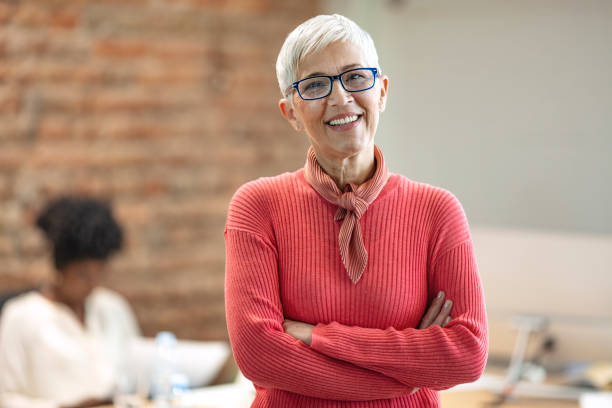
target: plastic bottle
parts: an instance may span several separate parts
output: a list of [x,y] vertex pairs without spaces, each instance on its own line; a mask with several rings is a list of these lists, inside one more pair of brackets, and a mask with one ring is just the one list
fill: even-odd
[[175,371],[171,378],[172,400],[172,408],[192,408],[192,405],[189,401],[188,395],[189,389],[189,378],[184,374]]
[[168,408],[172,407],[173,392],[172,379],[175,373],[176,361],[175,353],[176,345],[176,338],[174,334],[170,332],[165,331],[157,334],[156,339],[157,353],[153,368],[153,372],[151,384],[151,393],[155,408]]

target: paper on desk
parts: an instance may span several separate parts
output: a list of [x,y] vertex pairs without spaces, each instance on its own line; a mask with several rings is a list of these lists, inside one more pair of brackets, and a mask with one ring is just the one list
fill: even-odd
[[[208,342],[184,340],[179,339],[177,343],[174,356],[177,371],[188,376],[190,387],[201,387],[207,385],[215,378],[230,354],[229,344],[225,342]],[[153,371],[153,365],[157,357],[157,346],[154,338],[137,338],[132,342],[130,350],[129,375],[135,378],[150,375]]]
[[612,408],[612,393],[585,393],[580,396],[580,408]]
[[179,404],[196,408],[248,408],[254,399],[255,391],[251,384],[249,388],[241,384],[231,383],[233,384],[227,384],[196,389],[190,391],[181,396]]

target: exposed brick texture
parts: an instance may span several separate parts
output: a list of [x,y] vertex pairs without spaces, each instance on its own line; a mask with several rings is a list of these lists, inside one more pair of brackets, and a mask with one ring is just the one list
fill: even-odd
[[317,12],[317,2],[290,0],[151,0],[0,1],[0,290],[10,290],[46,281],[52,272],[41,237],[31,224],[37,211],[48,199],[62,193],[79,192],[111,199],[129,238],[124,252],[113,261],[106,285],[124,294],[131,302],[145,334],[152,335],[163,329],[172,330],[185,339],[226,339],[223,296],[224,262],[223,228],[228,201],[238,185],[257,177],[293,170],[303,165],[307,142],[280,117],[277,105],[279,94],[275,76],[275,59],[285,37],[294,26]]

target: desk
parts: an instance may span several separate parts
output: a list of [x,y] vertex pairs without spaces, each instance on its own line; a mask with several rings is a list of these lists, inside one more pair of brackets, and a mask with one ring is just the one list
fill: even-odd
[[[468,391],[450,391],[441,393],[441,404],[442,408],[483,408],[485,403],[494,400],[494,395],[487,391],[476,391],[470,390]],[[499,408],[579,408],[579,403],[575,401],[557,400],[552,400],[519,398],[519,399],[502,404]],[[244,405],[240,404],[240,408],[249,408],[250,404],[247,400]],[[207,408],[206,405],[196,405],[195,408]],[[112,405],[98,408],[114,408]],[[218,408],[218,405],[213,406]]]
[[[456,391],[442,392],[441,395],[442,408],[483,408],[485,402],[489,402],[494,400],[494,395],[488,391]],[[579,408],[579,403],[575,401],[538,399],[532,398],[519,398],[513,401],[510,401],[499,406],[501,408]]]

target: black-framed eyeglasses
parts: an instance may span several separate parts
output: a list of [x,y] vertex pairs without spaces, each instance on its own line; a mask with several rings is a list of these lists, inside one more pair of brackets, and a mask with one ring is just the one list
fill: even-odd
[[376,77],[378,76],[378,68],[355,68],[333,76],[319,75],[310,77],[294,82],[292,86],[303,100],[314,100],[324,98],[331,94],[333,87],[333,82],[337,79],[340,83],[343,89],[348,92],[358,92],[365,91],[372,88],[375,84]]

